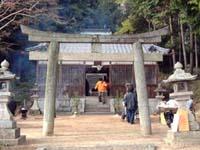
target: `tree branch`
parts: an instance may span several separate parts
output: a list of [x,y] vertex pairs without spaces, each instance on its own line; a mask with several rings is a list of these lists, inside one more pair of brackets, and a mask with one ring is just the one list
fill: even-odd
[[39,1],[38,1],[30,7],[29,10],[30,12],[33,8],[37,7],[35,6],[39,4]]
[[8,15],[0,20],[0,22],[1,22],[10,17],[18,14],[19,13],[20,13],[25,10],[24,8],[20,10],[19,10]]
[[0,17],[2,17],[7,13],[10,8],[7,8],[1,15],[0,13]]
[[0,32],[2,30],[12,22],[15,20],[16,16],[16,14],[12,19],[2,26],[0,28]]
[[23,13],[19,13],[18,15],[24,16],[32,18],[35,18],[37,16],[35,15],[30,15]]
[[23,12],[24,11],[32,11],[32,9],[36,7],[37,4],[38,6],[39,2],[38,0],[37,2],[33,4],[30,8],[24,8],[14,12],[6,16],[0,20],[0,22],[1,22],[7,19],[12,16],[16,15]]

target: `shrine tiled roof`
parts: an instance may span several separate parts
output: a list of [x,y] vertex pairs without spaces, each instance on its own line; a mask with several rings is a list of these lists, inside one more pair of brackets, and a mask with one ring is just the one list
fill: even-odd
[[[94,52],[92,47],[94,46],[90,43],[60,43],[60,48],[59,46],[60,52],[67,53],[89,53]],[[109,53],[107,54],[114,53],[131,53],[132,49],[132,45],[130,44],[100,44],[101,48],[95,48],[97,53]],[[163,48],[159,46],[152,44],[142,44],[143,52],[146,53],[155,53],[168,54],[169,50],[170,49],[164,48]],[[46,43],[41,43],[37,45],[36,46],[27,48],[26,50],[28,51],[32,51],[36,50],[39,51],[43,51],[47,50],[48,44]]]

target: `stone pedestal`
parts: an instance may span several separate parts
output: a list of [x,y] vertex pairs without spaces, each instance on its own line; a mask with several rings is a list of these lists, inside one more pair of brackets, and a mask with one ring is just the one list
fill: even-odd
[[190,131],[198,131],[199,130],[200,132],[200,125],[196,120],[193,113],[190,111],[188,111],[188,115],[189,125]]
[[40,115],[41,113],[41,112],[38,105],[38,100],[39,96],[37,95],[32,95],[31,98],[33,100],[33,104],[30,110],[29,111],[30,114],[33,115]]
[[20,128],[17,128],[16,122],[12,119],[12,116],[9,111],[7,107],[7,103],[10,97],[11,96],[7,94],[10,92],[0,92],[0,125],[0,144],[3,145],[15,145],[22,144],[26,141],[26,137],[20,135]]
[[195,144],[199,144],[200,142],[200,131],[196,131],[180,132],[176,132],[168,131],[167,136],[164,140],[167,144],[184,144],[186,145],[191,144],[189,145]]

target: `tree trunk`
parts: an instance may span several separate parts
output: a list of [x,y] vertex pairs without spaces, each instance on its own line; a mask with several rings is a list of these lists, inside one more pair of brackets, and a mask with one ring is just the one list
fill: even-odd
[[179,37],[179,42],[180,40],[179,45],[179,62],[183,63],[182,62],[182,54],[181,47],[182,49],[181,40],[181,33],[180,32],[178,33]]
[[136,42],[138,43],[133,44],[134,62],[135,76],[136,84],[136,88],[138,99],[138,104],[140,121],[140,125],[141,131],[143,135],[149,135],[152,133],[151,128],[151,122],[149,108],[149,103],[147,93],[147,88],[144,66],[144,58],[143,53],[142,46],[140,42]]
[[43,127],[43,135],[46,136],[53,135],[54,131],[54,124],[55,108],[56,94],[57,76],[58,58],[58,53],[59,49],[58,46],[58,42],[52,41],[51,40],[48,50],[48,56],[47,73],[46,77],[45,96],[44,108]]
[[192,27],[193,26],[189,25],[190,33],[190,73],[193,73],[193,38]]
[[153,29],[155,32],[156,28],[156,25],[154,23],[153,25]]
[[170,27],[170,37],[172,52],[172,56],[173,66],[173,68],[176,62],[175,54],[174,45],[173,31],[172,23],[172,19],[170,15],[169,19]]
[[194,40],[195,46],[194,44],[195,54],[195,70],[197,74],[198,71],[198,56],[197,43],[197,39],[196,32],[194,36]]
[[184,34],[183,28],[183,24],[181,23],[180,23],[181,37],[182,47],[183,53],[184,63],[184,67],[186,70],[187,66],[187,59],[185,47]]
[[147,19],[148,25],[148,29],[150,33],[151,30],[151,22]]

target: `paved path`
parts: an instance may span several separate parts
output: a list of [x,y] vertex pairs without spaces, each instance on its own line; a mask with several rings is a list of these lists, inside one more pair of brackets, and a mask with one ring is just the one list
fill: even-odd
[[35,149],[38,147],[43,147],[47,146],[56,147],[90,147],[101,146],[120,145],[143,144],[154,144],[160,148],[158,149],[167,149],[171,150],[173,148],[164,144],[163,139],[166,135],[168,129],[166,126],[162,125],[158,122],[158,117],[152,116],[152,128],[153,132],[152,136],[143,137],[140,133],[140,128],[137,120],[135,125],[131,125],[126,122],[121,121],[119,116],[113,115],[82,115],[77,117],[62,115],[58,115],[55,120],[55,135],[50,137],[42,137],[42,116],[28,117],[27,121],[16,118],[19,127],[21,127],[22,135],[27,135],[27,144],[22,146],[14,147],[9,147],[16,150],[23,149]]

